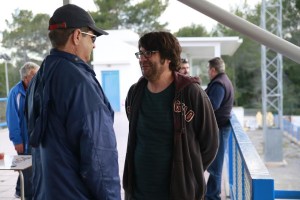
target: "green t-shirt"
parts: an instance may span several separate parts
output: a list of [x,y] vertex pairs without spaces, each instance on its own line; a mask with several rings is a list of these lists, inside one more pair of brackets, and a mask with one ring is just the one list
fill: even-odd
[[160,93],[151,93],[147,88],[145,89],[141,107],[138,117],[137,132],[137,139],[134,157],[134,168],[135,178],[134,199],[139,200],[165,200],[169,199],[170,185],[170,177],[172,157],[174,132],[173,123],[173,118],[172,109],[175,90],[173,82],[170,86]]

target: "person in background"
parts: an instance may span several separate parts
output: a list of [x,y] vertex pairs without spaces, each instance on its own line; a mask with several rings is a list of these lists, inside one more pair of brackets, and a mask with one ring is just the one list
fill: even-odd
[[201,88],[198,78],[179,74],[181,47],[177,39],[170,32],[148,32],[140,38],[138,44],[138,50],[135,54],[139,62],[143,76],[129,89],[125,103],[127,116],[129,121],[129,132],[123,179],[123,185],[126,200],[164,200],[168,199],[177,200],[199,200],[203,199],[206,188],[204,172],[215,157],[218,147],[218,130],[216,120],[208,96]]
[[218,125],[219,129],[219,147],[218,152],[216,157],[212,163],[207,170],[210,174],[208,179],[207,186],[207,191],[205,197],[206,200],[220,200],[222,172],[223,168],[224,155],[226,151],[228,142],[228,137],[232,130],[230,123],[231,113],[233,107],[234,99],[234,90],[231,82],[225,72],[225,64],[221,57],[216,57],[208,61],[208,73],[210,80],[210,82],[205,90],[210,100],[214,110]]
[[[30,82],[39,69],[38,65],[32,62],[26,62],[20,69],[20,73],[21,81],[16,84],[10,91],[7,102],[6,117],[10,140],[12,141],[16,151],[18,155],[31,155],[31,149],[28,140],[28,136],[27,125],[24,114],[24,110],[26,91],[28,87]],[[31,191],[31,174],[32,172],[30,168],[23,171],[24,181],[24,187],[25,195],[26,199],[31,199],[32,192]],[[18,177],[16,186],[15,197],[20,199],[20,177]]]
[[78,6],[71,4],[67,4],[56,9],[49,21],[49,38],[53,48],[43,62],[40,69],[29,88],[26,98],[26,116],[28,120],[28,130],[30,134],[30,143],[33,147],[34,199],[75,199],[86,200],[90,199],[101,200],[107,199],[112,200],[121,200],[117,145],[115,133],[113,128],[114,118],[114,112],[97,79],[94,71],[87,63],[91,57],[91,53],[95,46],[96,37],[109,34],[97,27],[90,14]]
[[181,66],[179,70],[179,72],[185,75],[189,75],[190,73],[189,74],[190,68],[190,67],[187,59],[183,58],[181,60]]

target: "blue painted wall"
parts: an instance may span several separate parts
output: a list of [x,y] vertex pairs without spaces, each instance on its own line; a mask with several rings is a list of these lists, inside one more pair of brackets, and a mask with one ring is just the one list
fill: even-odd
[[119,75],[119,71],[114,70],[112,71],[103,71],[101,72],[102,82],[102,86],[105,93],[105,94],[109,100],[111,105],[116,113],[120,111],[120,84],[119,86],[120,80]]

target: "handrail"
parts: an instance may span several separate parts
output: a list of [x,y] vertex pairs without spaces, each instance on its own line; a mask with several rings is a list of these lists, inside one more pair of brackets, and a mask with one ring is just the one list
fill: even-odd
[[267,169],[256,150],[248,136],[243,130],[239,122],[234,114],[230,120],[233,131],[229,139],[229,163],[228,161],[229,167],[229,180],[231,199],[244,200],[242,199],[261,200],[270,200],[274,199],[274,179],[270,175]]
[[263,200],[286,199],[300,199],[300,191],[290,190],[274,190],[274,179],[270,175],[267,169],[256,150],[248,136],[243,130],[239,122],[234,114],[230,120],[232,128],[232,133],[229,138],[228,163],[229,182],[230,188],[230,195],[231,199],[242,200],[246,199],[253,200]]

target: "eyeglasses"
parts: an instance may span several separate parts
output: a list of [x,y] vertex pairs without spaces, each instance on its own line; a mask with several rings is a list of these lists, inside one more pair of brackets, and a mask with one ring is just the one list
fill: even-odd
[[97,36],[93,34],[86,32],[80,31],[81,34],[83,34],[91,36],[91,37],[93,44],[96,40]]
[[139,59],[142,57],[140,56],[144,56],[145,58],[149,58],[153,55],[152,54],[159,52],[160,51],[154,50],[156,51],[146,51],[142,52],[142,51],[135,53],[136,58]]

